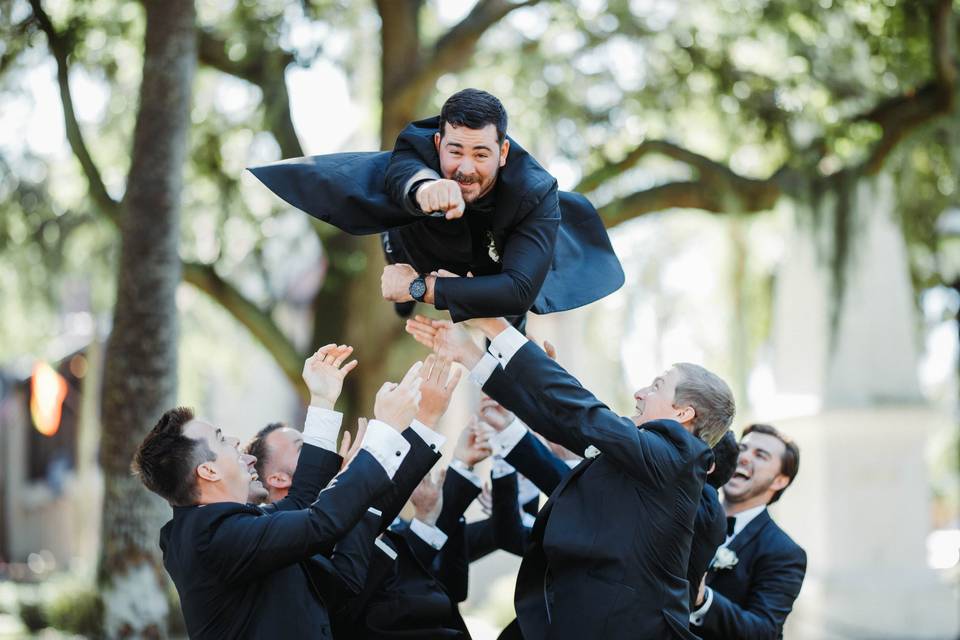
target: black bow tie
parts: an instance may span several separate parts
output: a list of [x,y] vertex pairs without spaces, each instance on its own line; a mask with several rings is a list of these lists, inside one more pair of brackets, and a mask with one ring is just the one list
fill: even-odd
[[736,516],[728,516],[726,519],[726,533],[727,537],[733,536],[735,528],[736,520]]

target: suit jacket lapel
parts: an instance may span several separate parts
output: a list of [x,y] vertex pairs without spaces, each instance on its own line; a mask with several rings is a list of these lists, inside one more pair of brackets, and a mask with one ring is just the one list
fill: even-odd
[[768,511],[765,509],[752,520],[729,544],[728,548],[738,554],[742,548],[749,544],[752,540],[771,520]]
[[555,501],[572,481],[583,473],[598,457],[592,458],[585,458],[565,476],[538,514],[531,534],[533,539],[542,541],[547,519]]

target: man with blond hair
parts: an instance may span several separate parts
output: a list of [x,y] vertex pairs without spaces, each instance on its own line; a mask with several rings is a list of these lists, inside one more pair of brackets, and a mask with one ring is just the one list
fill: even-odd
[[701,489],[713,458],[710,448],[729,428],[735,409],[732,393],[725,381],[697,364],[676,364],[634,394],[637,412],[630,418],[617,416],[561,367],[502,318],[469,321],[491,341],[487,354],[474,344],[464,330],[451,323],[419,317],[408,322],[408,331],[424,344],[470,368],[473,381],[535,431],[586,458],[561,481],[538,516],[517,579],[515,602],[517,617],[500,638],[546,639],[585,638],[694,638],[689,629],[689,587],[686,578],[695,516]]

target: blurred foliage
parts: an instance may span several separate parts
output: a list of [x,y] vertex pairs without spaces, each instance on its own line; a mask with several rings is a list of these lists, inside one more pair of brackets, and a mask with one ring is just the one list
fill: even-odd
[[[764,179],[785,166],[821,179],[862,163],[880,136],[880,126],[857,117],[891,98],[908,93],[932,79],[929,1],[809,1],[727,0],[660,2],[653,0],[584,0],[574,3],[545,1],[514,11],[487,31],[465,70],[441,76],[422,113],[435,112],[448,94],[462,86],[482,86],[502,97],[511,114],[511,133],[546,163],[568,189],[595,170],[614,166],[645,139],[665,138],[746,177]],[[296,324],[314,302],[309,281],[327,274],[326,291],[337,300],[368,262],[357,243],[332,243],[332,229],[317,225],[240,180],[244,166],[281,157],[292,142],[283,138],[281,98],[267,79],[281,75],[284,65],[307,67],[321,60],[344,70],[358,111],[372,124],[383,110],[370,69],[380,68],[380,18],[374,3],[324,1],[239,0],[228,3],[198,1],[203,42],[211,43],[195,82],[190,159],[187,169],[181,252],[185,260],[207,264],[261,310],[303,350],[311,336]],[[0,146],[0,284],[19,302],[0,319],[0,352],[38,351],[63,322],[55,310],[72,280],[90,281],[91,309],[100,314],[112,304],[115,231],[90,201],[82,171],[65,150],[43,153],[16,139]],[[111,197],[122,199],[142,55],[143,11],[134,0],[56,1],[43,3],[70,51],[71,81],[77,99],[93,105],[78,111],[81,127]],[[957,116],[924,125],[894,151],[886,165],[897,181],[903,227],[911,248],[914,280],[919,289],[939,282],[937,217],[945,207],[957,204]],[[0,5],[0,91],[5,103],[33,100],[31,91],[54,71],[45,43],[26,0]],[[652,153],[637,164],[614,170],[590,195],[598,205],[639,190],[696,176],[696,168]],[[438,1],[421,3],[419,30],[424,50],[464,17]],[[844,216],[836,224],[835,272],[840,273],[852,232]],[[748,300],[765,301],[766,293],[748,293],[770,279],[762,273],[747,284]],[[326,256],[338,268],[316,273],[315,265]]]

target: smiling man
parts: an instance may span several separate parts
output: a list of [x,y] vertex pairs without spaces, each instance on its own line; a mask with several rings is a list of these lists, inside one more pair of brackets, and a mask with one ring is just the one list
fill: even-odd
[[[507,112],[495,96],[477,89],[463,89],[446,100],[438,116],[414,122],[403,129],[392,152],[334,154],[295,159],[252,168],[251,172],[285,201],[351,234],[380,233],[388,264],[382,272],[381,293],[403,315],[409,315],[418,300],[449,311],[455,322],[475,317],[510,316],[519,323],[529,309],[541,315],[575,308],[605,297],[623,284],[624,276],[599,215],[589,201],[579,194],[558,191],[557,181],[529,153],[507,135]],[[475,276],[454,279],[445,275]]]
[[487,354],[473,343],[464,330],[449,322],[418,317],[407,322],[407,331],[423,344],[471,369],[470,377],[490,396],[537,432],[586,458],[562,479],[537,517],[517,578],[514,602],[518,619],[501,634],[501,640],[631,639],[638,638],[689,638],[689,584],[685,578],[701,490],[713,458],[710,449],[728,429],[736,408],[732,393],[725,381],[699,365],[679,362],[634,394],[636,412],[631,418],[619,416],[602,403],[565,370],[501,318],[470,321],[491,341]]
[[740,442],[740,453],[733,476],[723,487],[723,505],[727,515],[728,535],[707,576],[705,587],[690,618],[692,629],[702,638],[714,640],[743,638],[776,639],[782,637],[783,625],[801,589],[806,567],[806,553],[768,515],[767,506],[777,501],[796,476],[799,468],[799,448],[792,440],[771,425],[753,424],[745,429]]
[[[399,385],[385,384],[377,395],[374,414],[360,449],[347,467],[327,489],[294,481],[302,491],[293,492],[281,503],[260,507],[246,503],[258,481],[254,457],[239,451],[239,440],[181,407],[167,411],[139,446],[132,466],[147,488],[167,500],[173,508],[173,518],[161,529],[160,540],[164,565],[176,585],[190,638],[330,637],[329,619],[323,601],[312,586],[301,564],[317,554],[329,555],[338,541],[361,519],[375,498],[392,488],[392,478],[412,445],[400,434],[413,419],[419,403],[419,367],[415,365]],[[312,394],[304,438],[316,442],[318,449],[334,445],[341,424],[325,419],[340,393],[343,377],[357,362],[342,364],[353,348],[328,344],[304,363],[304,378]],[[319,475],[307,465],[300,464],[306,474]]]

